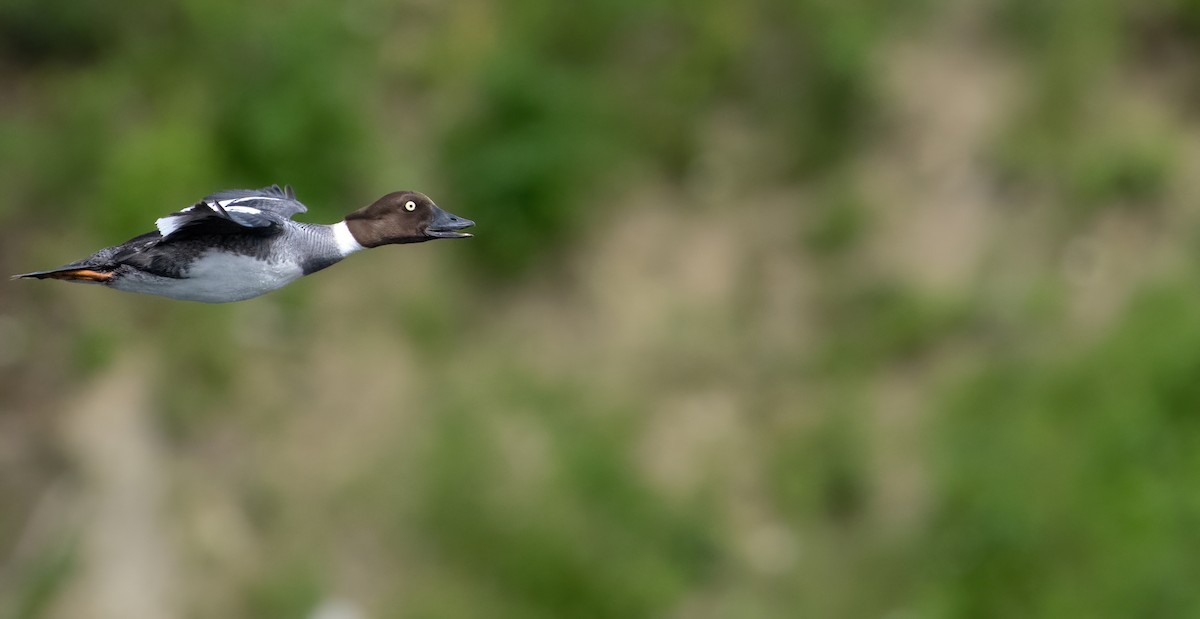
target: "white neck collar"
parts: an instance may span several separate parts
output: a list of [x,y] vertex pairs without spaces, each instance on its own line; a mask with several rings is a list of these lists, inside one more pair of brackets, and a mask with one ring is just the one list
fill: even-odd
[[344,257],[361,250],[365,249],[355,238],[349,229],[347,224],[344,220],[332,226],[335,242],[340,253]]

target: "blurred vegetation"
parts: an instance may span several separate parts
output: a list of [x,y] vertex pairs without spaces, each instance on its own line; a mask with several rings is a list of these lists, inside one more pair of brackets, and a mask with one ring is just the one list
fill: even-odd
[[[258,300],[226,306],[185,304],[54,283],[6,282],[0,311],[0,619],[121,615],[122,591],[103,585],[107,565],[154,575],[165,616],[305,618],[329,600],[349,599],[368,617],[1176,617],[1200,614],[1192,540],[1199,521],[1200,314],[1195,247],[1200,218],[1190,194],[1200,132],[1200,1],[872,0],[382,2],[249,4],[222,0],[0,1],[0,263],[10,274],[60,264],[147,230],[154,219],[216,189],[290,183],[310,208],[306,221],[329,222],[391,190],[414,188],[479,224],[474,240],[377,250]],[[95,514],[113,505],[158,524],[130,539],[112,536]],[[122,487],[107,467],[142,448],[156,477]],[[131,410],[148,430],[89,425],[87,414]]]

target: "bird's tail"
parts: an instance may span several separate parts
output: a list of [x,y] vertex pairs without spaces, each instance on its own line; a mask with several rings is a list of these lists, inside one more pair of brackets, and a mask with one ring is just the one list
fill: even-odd
[[112,279],[114,275],[111,271],[107,271],[96,267],[63,267],[57,269],[20,274],[11,276],[11,279],[33,278],[40,279],[54,279],[89,282],[94,283],[105,283]]

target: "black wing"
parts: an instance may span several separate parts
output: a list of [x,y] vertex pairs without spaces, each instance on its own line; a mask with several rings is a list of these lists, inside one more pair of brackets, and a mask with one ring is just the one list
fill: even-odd
[[289,219],[299,213],[307,212],[307,207],[296,199],[295,194],[290,185],[280,188],[277,184],[272,186],[254,190],[244,190],[240,189],[223,191],[204,197],[203,202],[211,204],[216,204],[227,209],[237,210],[244,208],[272,212]]
[[239,204],[228,207],[222,206],[222,200],[212,202],[202,202],[157,220],[156,223],[163,241],[180,239],[206,235],[244,235],[271,236],[280,232],[287,218],[275,211],[259,209]]
[[228,190],[208,195],[199,203],[157,220],[156,224],[164,240],[204,234],[243,234],[248,233],[268,235],[277,233],[284,222],[296,214],[306,212],[306,206],[299,202],[290,186],[281,189],[278,185],[255,190]]

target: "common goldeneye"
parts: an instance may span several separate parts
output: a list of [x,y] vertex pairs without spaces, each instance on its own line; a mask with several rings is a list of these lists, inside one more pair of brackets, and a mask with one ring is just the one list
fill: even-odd
[[407,191],[390,193],[332,225],[292,222],[292,216],[308,211],[289,186],[283,189],[275,185],[257,190],[232,190],[211,194],[198,203],[156,221],[157,230],[136,237],[120,245],[104,248],[87,258],[55,269],[12,276],[18,278],[56,279],[101,284],[114,289],[184,300],[216,303],[246,300],[280,288],[301,277],[325,268],[362,249],[391,244],[414,243],[443,238],[464,238],[472,235],[461,231],[475,223],[444,211],[422,193]]

